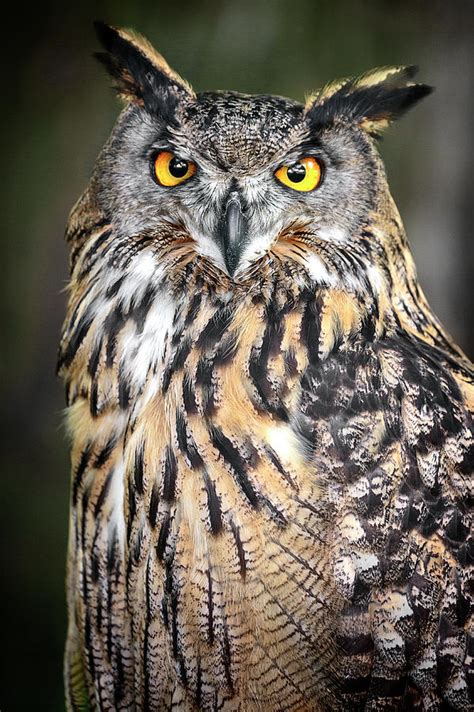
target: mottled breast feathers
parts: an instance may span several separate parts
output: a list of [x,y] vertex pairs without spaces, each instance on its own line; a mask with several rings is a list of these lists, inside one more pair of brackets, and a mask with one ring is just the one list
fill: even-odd
[[[176,699],[183,709],[211,709],[215,699],[231,710],[237,697],[244,709],[318,709],[348,699],[377,707],[387,701],[438,699],[441,669],[445,675],[443,694],[462,710],[467,702],[465,627],[469,616],[467,485],[473,446],[471,417],[466,409],[468,374],[450,355],[396,326],[388,330],[359,297],[328,288],[310,289],[285,282],[285,267],[269,269],[264,290],[244,288],[238,293],[205,288],[192,261],[183,268],[183,283],[168,291],[159,285],[157,271],[145,279],[149,256],[146,249],[131,258],[128,270],[110,268],[108,289],[94,300],[94,277],[73,306],[63,350],[69,381],[69,422],[73,432],[74,512],[72,605],[77,611],[76,645],[83,645],[88,656],[82,662],[91,699],[99,694],[96,680],[103,679],[105,701],[114,690],[117,707],[128,708],[134,703],[156,710]],[[114,252],[108,228],[101,228],[83,257]],[[132,291],[128,280],[143,277]],[[464,654],[453,652],[453,640]]]

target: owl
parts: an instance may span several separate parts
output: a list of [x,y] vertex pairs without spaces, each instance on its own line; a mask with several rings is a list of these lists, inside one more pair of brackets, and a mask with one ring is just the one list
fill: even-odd
[[193,91],[144,38],[99,23],[100,60],[106,67],[125,106],[95,166],[89,185],[71,213],[67,229],[70,258],[69,304],[59,352],[59,371],[65,383],[72,469],[68,580],[69,627],[64,661],[68,710],[180,710],[185,711],[472,710],[472,568],[473,368],[432,312],[419,285],[401,220],[390,194],[376,139],[384,128],[431,91],[413,81],[414,67],[388,67],[329,85],[310,96],[304,105],[281,97]]

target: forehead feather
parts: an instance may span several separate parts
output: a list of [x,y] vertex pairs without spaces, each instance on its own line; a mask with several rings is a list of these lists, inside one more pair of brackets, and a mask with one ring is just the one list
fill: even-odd
[[206,92],[197,95],[197,101],[191,103],[187,108],[184,121],[186,130],[192,138],[193,143],[199,151],[206,154],[223,168],[239,168],[246,169],[261,165],[279,151],[290,146],[306,129],[303,117],[303,106],[288,99],[274,96],[256,96],[225,92]]

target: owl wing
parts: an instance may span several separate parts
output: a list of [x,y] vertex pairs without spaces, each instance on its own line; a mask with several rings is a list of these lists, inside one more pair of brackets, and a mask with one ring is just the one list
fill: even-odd
[[[472,408],[474,390],[472,375],[452,357],[402,330],[391,338],[334,354],[325,360],[314,359],[303,377],[296,426],[313,450],[318,475],[327,478],[327,498],[334,506],[334,526],[331,540],[334,579],[342,601],[337,633],[338,658],[335,667],[342,696],[351,709],[438,709],[442,700],[453,709],[470,709],[469,676],[472,672],[472,640],[468,628],[472,613],[472,522],[469,506],[474,447]],[[325,443],[324,455],[316,444]]]

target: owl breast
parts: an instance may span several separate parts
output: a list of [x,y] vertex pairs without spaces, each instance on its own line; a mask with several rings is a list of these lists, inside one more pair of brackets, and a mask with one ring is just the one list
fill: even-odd
[[[368,311],[361,299],[333,288],[283,287],[278,275],[262,289],[234,291],[181,286],[177,298],[152,261],[133,263],[127,276],[111,270],[106,290],[91,285],[80,302],[73,304],[62,358],[68,369],[69,425],[74,432],[70,604],[75,616],[67,644],[71,680],[84,668],[88,694],[105,708],[157,710],[174,704],[178,709],[315,710],[352,708],[353,701],[420,701],[420,689],[435,695],[437,655],[453,663],[450,627],[439,627],[440,605],[464,610],[453,572],[464,550],[462,538],[445,545],[436,533],[459,522],[455,487],[446,477],[450,467],[464,468],[464,451],[473,438],[455,380],[441,362],[425,359],[426,345],[407,336],[396,340],[383,332],[383,309]],[[443,599],[446,579],[451,587]],[[86,661],[76,654],[84,648]]]
[[[75,437],[73,455],[78,560],[70,578],[70,592],[85,592],[76,605],[90,659],[89,665],[126,710],[133,704],[156,710],[175,703],[182,709],[216,709],[316,710],[333,706],[337,688],[332,679],[332,662],[337,651],[335,621],[342,606],[342,596],[353,575],[350,560],[341,558],[337,576],[333,575],[336,541],[333,519],[338,492],[338,474],[327,408],[335,390],[344,402],[353,387],[346,365],[320,373],[317,389],[312,383],[313,365],[328,357],[360,325],[359,307],[341,292],[315,293],[300,287],[280,288],[278,279],[264,291],[211,293],[191,289],[178,299],[163,283],[161,272],[145,253],[132,262],[127,274],[111,270],[106,291],[90,289],[72,317],[69,343],[84,339],[71,365],[69,419]],[[374,424],[360,416],[357,425],[345,427],[345,439],[364,453],[378,437],[363,445],[364,430]],[[345,522],[346,546],[360,535],[356,517]],[[317,415],[321,426],[312,427]]]
[[[307,363],[306,354],[295,349],[304,315],[303,302],[269,319],[266,307],[250,300],[228,303],[203,298],[198,305],[191,300],[169,319],[166,304],[151,308],[138,341],[129,390],[141,393],[132,407],[130,430],[124,438],[123,453],[126,498],[125,515],[128,603],[131,613],[131,636],[138,655],[146,648],[146,672],[134,673],[141,692],[156,707],[181,695],[187,704],[212,709],[216,699],[228,710],[245,703],[245,709],[319,709],[316,700],[328,698],[327,667],[334,652],[331,624],[337,604],[329,574],[328,547],[323,547],[331,507],[329,489],[315,477],[309,464],[313,456],[298,433],[298,424],[288,418],[299,396],[295,385]],[[140,366],[148,361],[152,347],[146,338],[153,319],[164,341],[162,363],[149,370],[144,386]]]

